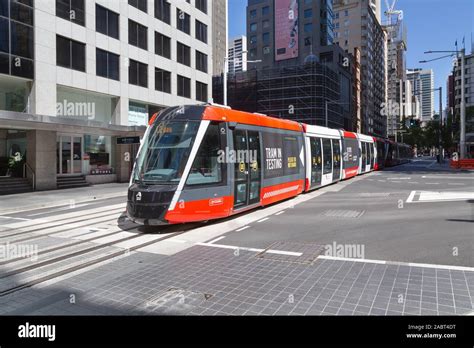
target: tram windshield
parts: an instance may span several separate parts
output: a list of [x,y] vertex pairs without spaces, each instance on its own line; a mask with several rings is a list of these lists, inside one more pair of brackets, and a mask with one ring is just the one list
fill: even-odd
[[162,121],[153,125],[148,136],[144,139],[144,143],[137,160],[134,175],[134,181],[152,184],[177,184],[180,180],[189,157],[200,123],[197,121]]

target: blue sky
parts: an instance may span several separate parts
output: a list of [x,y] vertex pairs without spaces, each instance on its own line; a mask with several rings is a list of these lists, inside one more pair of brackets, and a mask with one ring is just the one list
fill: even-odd
[[[420,65],[419,61],[443,56],[443,54],[424,54],[423,52],[429,50],[455,50],[454,42],[458,40],[458,48],[462,47],[462,40],[465,35],[465,44],[467,53],[471,51],[471,32],[474,38],[474,0],[398,0],[395,8],[404,11],[404,22],[407,27],[408,35],[407,68],[413,68],[417,67],[433,69],[435,78],[435,87],[443,86],[443,106],[446,102],[446,79],[451,69],[451,57]],[[232,38],[241,34],[245,34],[246,29],[246,10],[247,0],[229,0],[229,37]],[[436,92],[435,109],[438,110],[438,96]],[[383,10],[385,10],[385,0],[382,0]]]

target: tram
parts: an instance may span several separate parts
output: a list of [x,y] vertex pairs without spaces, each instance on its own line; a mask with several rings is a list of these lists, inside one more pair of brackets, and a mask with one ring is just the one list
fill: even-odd
[[380,168],[379,163],[386,155],[379,156],[378,139],[361,134],[305,124],[289,120],[233,110],[227,107],[211,105],[188,105],[168,108],[153,116],[149,123],[136,158],[128,190],[127,215],[134,222],[147,225],[175,224],[224,218],[254,208],[267,205],[343,180]]

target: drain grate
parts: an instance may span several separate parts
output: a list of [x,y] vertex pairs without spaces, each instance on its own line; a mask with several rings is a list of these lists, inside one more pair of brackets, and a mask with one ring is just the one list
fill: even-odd
[[303,264],[312,264],[316,259],[324,250],[324,246],[311,242],[297,242],[279,241],[273,243],[264,250],[256,255],[257,258],[279,261]]
[[327,217],[331,217],[354,218],[358,218],[362,216],[365,212],[366,211],[346,210],[329,210],[323,213],[323,215]]
[[171,288],[164,292],[148,299],[145,304],[145,309],[149,311],[154,311],[165,314],[185,314],[203,303],[212,297],[213,295],[176,288]]

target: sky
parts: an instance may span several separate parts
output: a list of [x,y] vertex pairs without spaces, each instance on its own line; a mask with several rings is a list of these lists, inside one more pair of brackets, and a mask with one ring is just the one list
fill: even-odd
[[[447,55],[442,53],[436,54],[423,54],[429,50],[454,50],[457,39],[459,50],[462,46],[463,37],[465,37],[465,47],[467,53],[471,52],[471,32],[474,39],[474,0],[398,0],[394,9],[403,10],[404,23],[407,28],[407,68],[419,68],[434,69],[434,87],[443,87],[443,108],[446,103],[446,79],[452,69],[452,58],[447,58],[423,64],[419,63],[420,60],[427,60]],[[229,39],[246,33],[246,12],[247,0],[229,0]],[[439,109],[438,92],[435,92],[435,111]],[[382,18],[385,10],[385,0],[381,0],[382,6]]]

